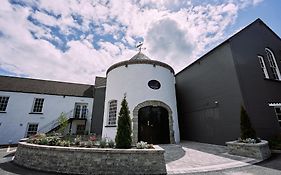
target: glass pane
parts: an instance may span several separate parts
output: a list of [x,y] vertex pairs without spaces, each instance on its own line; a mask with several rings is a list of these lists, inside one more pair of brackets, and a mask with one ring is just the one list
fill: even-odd
[[75,116],[73,117],[78,118],[80,117],[80,113],[81,107],[80,105],[77,105],[75,109]]
[[87,106],[85,104],[82,108],[82,114],[81,118],[86,118],[87,112]]

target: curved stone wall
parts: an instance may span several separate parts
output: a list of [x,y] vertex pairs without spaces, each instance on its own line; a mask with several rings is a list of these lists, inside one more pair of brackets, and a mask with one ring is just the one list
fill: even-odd
[[17,164],[29,168],[43,171],[47,171],[59,173],[76,174],[166,174],[166,170],[164,156],[164,150],[156,145],[154,149],[112,149],[90,148],[65,147],[38,145],[26,143],[19,143],[15,156],[14,161]]

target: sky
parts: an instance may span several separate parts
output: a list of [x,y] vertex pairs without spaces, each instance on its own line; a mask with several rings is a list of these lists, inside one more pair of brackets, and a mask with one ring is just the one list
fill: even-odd
[[164,62],[172,66],[176,73],[249,24],[258,18],[262,19],[277,35],[281,36],[281,1],[276,0],[147,0],[39,0],[1,0],[0,11],[0,75],[24,77],[87,84],[94,84],[96,76],[106,77],[106,71],[112,64],[132,58],[138,52],[135,47],[138,42],[143,42],[143,53],[152,59]]

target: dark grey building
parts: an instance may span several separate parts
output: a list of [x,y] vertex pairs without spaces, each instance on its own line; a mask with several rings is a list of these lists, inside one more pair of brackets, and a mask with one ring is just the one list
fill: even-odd
[[238,33],[219,45],[209,52],[181,71],[176,76],[176,84],[178,111],[181,139],[186,140],[192,140],[202,142],[218,144],[223,144],[227,141],[237,139],[240,135],[240,105],[244,106],[250,118],[253,128],[256,130],[258,137],[268,139],[281,131],[281,77],[280,73],[281,67],[281,39],[267,26],[266,26],[259,18]]
[[102,77],[96,77],[95,81],[94,96],[95,97],[94,99],[93,112],[91,124],[91,133],[94,133],[100,136],[101,136],[102,132],[103,123],[104,107],[105,100],[106,84],[106,78]]

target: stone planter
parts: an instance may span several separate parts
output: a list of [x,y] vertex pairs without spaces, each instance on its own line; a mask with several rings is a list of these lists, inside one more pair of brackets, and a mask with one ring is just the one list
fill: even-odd
[[164,150],[156,145],[154,149],[115,149],[89,148],[67,147],[36,145],[23,142],[18,145],[14,160],[14,163],[28,168],[45,171],[70,174],[166,174],[166,169],[164,157]]
[[264,140],[263,139],[260,143],[252,144],[246,143],[242,143],[237,141],[233,141],[227,142],[226,143],[228,150],[229,154],[237,155],[247,157],[253,158],[261,160],[264,160],[270,157],[271,156],[271,152],[268,145],[268,142]]

